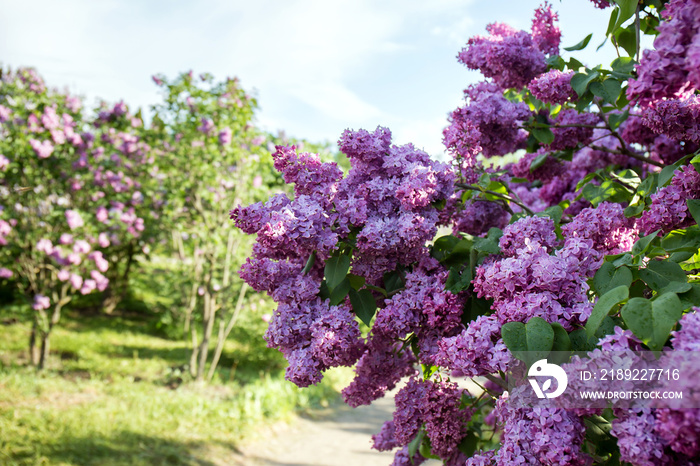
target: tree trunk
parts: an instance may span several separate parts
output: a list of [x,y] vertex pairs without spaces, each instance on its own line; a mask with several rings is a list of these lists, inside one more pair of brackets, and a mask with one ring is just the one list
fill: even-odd
[[203,380],[206,363],[208,356],[208,349],[215,322],[215,301],[210,292],[209,287],[207,287],[204,297],[204,333],[202,341],[199,347],[199,361],[196,379],[198,381]]
[[197,360],[199,347],[198,347],[196,330],[193,325],[191,329],[192,349],[190,360],[190,365],[189,369],[191,377],[196,377],[197,373]]
[[48,332],[42,332],[41,339],[41,344],[40,357],[37,368],[40,370],[43,370],[48,360],[50,349],[50,341],[49,339],[50,335],[50,331]]
[[37,344],[38,334],[38,325],[36,321],[33,324],[30,336],[29,345],[29,351],[30,361],[33,366],[38,366],[40,359],[40,353],[39,348]]

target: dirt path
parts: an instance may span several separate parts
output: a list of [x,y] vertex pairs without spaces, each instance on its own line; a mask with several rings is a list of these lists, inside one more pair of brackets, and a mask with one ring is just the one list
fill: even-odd
[[[386,397],[376,401],[370,406],[364,406],[353,409],[341,403],[325,411],[316,413],[311,417],[305,417],[284,428],[266,441],[258,442],[243,449],[245,459],[242,464],[248,466],[349,466],[353,465],[368,466],[389,466],[393,460],[393,452],[381,452],[371,449],[371,435],[378,432],[384,421],[391,419],[394,406],[392,397]],[[434,466],[442,463],[435,461],[422,464]]]

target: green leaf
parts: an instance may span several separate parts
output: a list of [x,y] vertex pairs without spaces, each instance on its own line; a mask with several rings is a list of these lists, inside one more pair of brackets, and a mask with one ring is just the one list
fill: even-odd
[[571,348],[571,343],[569,335],[562,325],[558,323],[552,323],[551,326],[553,330],[554,334],[554,338],[552,347],[552,351],[569,351]]
[[660,350],[664,345],[671,331],[681,317],[683,308],[680,300],[676,294],[668,293],[659,296],[652,302],[642,298],[633,298],[623,307],[621,314],[625,322],[630,329],[638,337],[653,350]]
[[560,71],[563,71],[566,66],[566,62],[563,59],[563,58],[557,55],[552,56],[548,57],[546,61],[548,66],[549,66]]
[[505,345],[515,357],[518,357],[518,353],[528,351],[525,324],[518,322],[507,322],[501,328],[501,335]]
[[624,209],[624,214],[626,218],[634,217],[642,213],[643,209],[644,211],[645,205],[643,204],[638,204],[634,205],[630,205]]
[[591,74],[581,73],[577,73],[572,76],[571,81],[571,86],[579,96],[582,96],[588,89],[589,84],[594,80],[600,76],[600,73],[594,70]]
[[661,241],[661,245],[667,252],[677,252],[681,251],[686,252],[691,252],[695,253],[700,247],[700,229],[696,226],[692,226],[683,230],[674,230],[668,233]]
[[700,199],[688,199],[686,202],[689,210],[692,216],[696,223],[700,224]]
[[343,302],[351,288],[350,280],[346,277],[339,285],[333,288],[330,292],[330,304],[335,306]]
[[476,251],[483,252],[490,254],[496,254],[500,252],[500,248],[497,240],[490,238],[475,238],[473,247]]
[[683,307],[680,300],[676,294],[672,293],[667,293],[657,297],[652,301],[652,305],[654,322],[654,333],[650,348],[653,350],[660,350],[668,339],[671,331],[682,316]]
[[[618,29],[615,33],[615,37],[617,42],[627,53],[630,57],[620,57],[623,58],[629,58],[633,57],[636,53],[636,33],[634,24],[632,24],[625,28]],[[614,73],[613,74],[617,75],[623,72]],[[632,69],[626,73],[631,73]]]
[[631,298],[621,311],[621,315],[624,321],[630,330],[645,343],[651,341],[654,333],[654,326],[652,305],[650,301],[643,298]]
[[421,444],[425,435],[425,430],[421,429],[416,436],[408,445],[408,453],[412,465],[413,463],[413,459],[418,451]]
[[533,357],[537,360],[546,356],[552,349],[554,341],[554,331],[551,325],[543,319],[539,317],[532,317],[525,326],[526,339],[528,352],[535,352],[539,354]]
[[627,120],[629,116],[629,112],[630,111],[626,110],[622,113],[618,114],[614,113],[609,116],[608,120],[611,127],[614,130],[618,129],[621,123]]
[[621,91],[621,83],[615,79],[610,78],[602,82],[596,81],[591,83],[589,87],[592,93],[596,96],[601,98],[605,101],[614,105]]
[[693,283],[690,290],[684,293],[678,295],[682,305],[683,309],[687,309],[694,306],[700,306],[700,284]]
[[404,283],[400,273],[397,271],[391,271],[393,272],[388,272],[383,275],[383,279],[384,287],[388,295],[404,287]]
[[662,261],[653,261],[648,264],[647,267],[639,270],[639,276],[649,287],[658,292],[665,288],[672,282],[676,281],[686,283],[686,276],[682,268],[676,263],[666,260]]
[[316,251],[313,251],[310,256],[305,265],[304,269],[302,270],[302,274],[305,275],[310,271],[315,263],[316,257]]
[[375,313],[377,306],[375,299],[370,290],[364,289],[357,291],[350,289],[349,294],[350,299],[353,310],[360,320],[368,326],[370,326],[371,320]]
[[692,288],[691,284],[686,282],[673,281],[659,291],[659,295],[667,293],[683,293],[691,290]]
[[611,68],[615,71],[622,73],[628,74],[634,71],[636,65],[636,61],[631,57],[619,57],[614,60],[611,64]]
[[352,274],[347,274],[347,278],[349,281],[350,285],[353,289],[358,290],[364,285],[366,281],[364,277]]
[[578,60],[572,57],[571,57],[567,63],[567,66],[570,70],[577,71],[585,66]]
[[325,277],[328,286],[331,290],[340,284],[346,276],[349,270],[350,264],[350,257],[346,255],[342,254],[340,255],[331,257],[326,261],[325,270]]
[[555,225],[559,224],[563,215],[563,210],[560,206],[557,205],[550,207],[541,212],[534,214],[539,217],[548,217],[552,219]]
[[629,295],[629,285],[620,285],[607,292],[599,298],[593,309],[592,313],[587,322],[585,327],[587,335],[591,337],[594,335],[603,320],[615,306],[628,299]]
[[648,248],[651,243],[656,237],[659,231],[657,231],[639,239],[633,246],[631,252],[635,255],[639,255],[644,253]]
[[[554,135],[552,131],[548,128],[531,128],[530,133],[540,142],[544,144],[551,144],[554,140]],[[547,154],[542,154],[531,163],[531,170],[533,170],[532,165],[539,160],[537,159],[543,158],[539,161],[540,165],[544,163],[544,161],[547,157]]]
[[446,289],[455,294],[465,290],[470,286],[472,278],[471,273],[471,269],[466,266],[460,275],[461,266],[455,266],[450,269],[446,283]]
[[615,2],[619,8],[619,12],[617,16],[616,20],[611,30],[608,31],[608,34],[616,31],[620,26],[634,15],[636,11],[638,3],[638,0],[615,0]]
[[593,34],[591,33],[578,43],[576,45],[568,47],[564,47],[563,49],[567,51],[575,51],[582,50],[587,46],[591,39]]
[[695,155],[693,159],[690,162],[694,167],[696,171],[696,172],[700,173],[700,153],[699,155]]

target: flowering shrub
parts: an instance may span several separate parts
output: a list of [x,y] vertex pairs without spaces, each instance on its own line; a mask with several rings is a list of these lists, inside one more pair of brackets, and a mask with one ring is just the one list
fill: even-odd
[[[566,409],[556,405],[521,406],[513,401],[522,386],[506,391],[507,373],[533,363],[523,356],[523,350],[546,356],[550,351],[607,351],[695,349],[700,301],[700,182],[698,175],[697,55],[699,4],[696,0],[661,1],[593,1],[598,8],[613,7],[607,33],[620,56],[609,65],[591,68],[560,55],[557,16],[546,3],[536,11],[531,31],[517,31],[501,22],[488,25],[488,36],[473,37],[457,58],[489,79],[465,89],[466,104],[453,112],[443,135],[452,165],[435,162],[412,146],[392,146],[389,129],[345,131],[337,143],[352,165],[345,176],[334,163],[322,163],[316,155],[279,145],[273,156],[275,167],[294,188],[294,196],[280,195],[230,212],[237,228],[258,236],[252,254],[239,273],[254,289],[268,293],[278,304],[266,335],[268,346],[278,348],[288,360],[287,379],[302,387],[317,383],[329,367],[355,365],[355,378],[342,394],[349,406],[369,404],[408,378],[397,394],[395,415],[373,439],[376,450],[397,450],[394,465],[418,464],[431,457],[450,465],[697,464],[700,429],[696,410],[628,406],[614,408]],[[642,33],[656,35],[655,49],[640,56],[637,40]],[[453,382],[461,377],[477,378],[484,391],[469,392]],[[518,162],[484,167],[481,161],[514,152]],[[451,234],[435,238],[439,227],[451,228]],[[590,37],[565,51],[585,49]]]

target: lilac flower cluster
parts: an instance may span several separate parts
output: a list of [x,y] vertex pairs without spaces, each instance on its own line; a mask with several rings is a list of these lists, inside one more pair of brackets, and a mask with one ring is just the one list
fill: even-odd
[[694,90],[700,88],[700,54],[698,48],[700,33],[700,2],[693,0],[671,0],[661,12],[664,19],[657,29],[659,33],[654,42],[654,50],[645,50],[637,70],[637,78],[630,79],[627,94],[630,101],[646,107],[664,98],[684,98],[693,94]]
[[594,127],[600,120],[598,115],[591,113],[579,113],[574,109],[563,109],[559,113],[554,121],[554,128],[551,129],[554,134],[554,141],[547,147],[551,150],[561,150],[570,148],[574,148],[579,144],[588,144],[591,140],[593,136]]
[[645,109],[643,115],[644,123],[656,133],[664,135],[676,140],[683,141],[689,141],[700,145],[700,98],[694,95],[683,100],[674,99],[668,100],[664,100],[657,102]]
[[[230,214],[237,226],[249,234],[258,233],[252,256],[241,269],[241,275],[255,290],[268,292],[279,304],[266,335],[269,346],[279,348],[290,362],[286,377],[301,387],[318,382],[327,368],[339,365],[351,365],[358,361],[355,381],[342,392],[347,402],[355,406],[368,403],[381,396],[402,377],[414,373],[413,356],[406,352],[396,353],[395,339],[402,330],[398,327],[382,330],[379,324],[366,343],[361,337],[347,299],[337,307],[317,297],[323,274],[323,262],[331,256],[340,240],[355,244],[356,252],[352,259],[352,273],[364,277],[368,283],[381,286],[383,274],[420,260],[425,264],[422,272],[416,271],[406,277],[406,289],[388,300],[379,313],[404,312],[401,317],[410,315],[405,305],[417,306],[406,299],[422,296],[421,302],[430,309],[422,319],[436,326],[447,325],[455,319],[452,315],[461,311],[460,300],[444,291],[445,274],[440,275],[437,262],[428,258],[425,243],[433,237],[437,229],[438,215],[432,203],[448,196],[452,190],[454,175],[446,165],[430,161],[428,155],[410,146],[391,146],[391,132],[379,127],[374,133],[345,131],[339,142],[339,148],[351,158],[352,168],[345,179],[335,163],[322,163],[316,154],[298,153],[294,148],[279,147],[273,156],[275,167],[288,183],[294,183],[294,200],[281,193],[264,203],[234,209]],[[313,266],[305,275],[302,270],[312,253],[316,258]],[[403,319],[411,332],[417,325]]]
[[460,456],[457,446],[466,433],[466,424],[471,415],[471,411],[460,408],[462,392],[455,384],[442,381],[421,380],[413,377],[407,383],[395,396],[396,409],[394,413],[393,420],[383,426],[382,430],[375,441],[375,448],[383,447],[387,451],[389,446],[405,446],[413,440],[421,428],[425,428],[425,432],[431,443],[431,451],[435,454],[448,461],[455,456]]
[[[576,323],[584,323],[589,316],[592,308],[586,293],[588,289],[586,281],[601,264],[602,255],[594,249],[592,240],[571,237],[566,239],[562,248],[557,250],[551,256],[553,223],[550,219],[533,220],[525,218],[510,225],[505,229],[502,239],[506,257],[478,267],[473,283],[478,296],[493,299],[492,309],[500,322],[525,321],[534,316],[539,316],[550,322],[559,322],[566,328],[571,328]],[[519,235],[521,224],[532,236]]]
[[649,209],[644,211],[639,221],[639,230],[647,234],[659,229],[664,234],[674,229],[687,227],[695,223],[688,209],[686,201],[690,199],[696,199],[700,197],[700,175],[696,171],[693,165],[686,165],[676,170],[670,184],[661,188],[651,196],[652,203]]
[[604,254],[616,254],[629,251],[638,238],[638,232],[636,228],[634,219],[626,218],[623,212],[623,207],[618,203],[603,202],[596,207],[583,209],[571,222],[562,226],[562,233],[566,238],[575,237],[592,241],[595,249]]
[[[546,64],[545,53],[538,48],[531,34],[525,31],[517,31],[506,24],[496,23],[486,26],[490,36],[476,36],[469,39],[466,46],[458,55],[458,60],[470,69],[478,69],[485,76],[493,79],[496,84],[502,89],[513,88],[520,88],[526,85],[536,76],[546,71]],[[540,36],[540,40],[550,40],[550,36]],[[546,43],[547,50],[551,49],[551,44]]]
[[544,102],[554,104],[563,104],[577,96],[571,85],[571,78],[575,72],[571,71],[564,72],[554,69],[534,78],[528,85],[528,87],[533,96]]
[[496,415],[502,428],[501,447],[495,455],[495,464],[499,466],[524,465],[589,465],[592,459],[581,450],[586,428],[582,419],[566,410],[549,406],[518,407],[509,401],[507,392],[496,401]]
[[559,48],[561,37],[561,32],[556,23],[558,19],[558,14],[552,11],[550,3],[546,2],[535,11],[535,15],[532,22],[532,38],[536,48],[546,54],[551,56],[559,54]]
[[[453,112],[450,118],[451,126],[445,131],[451,135],[448,142],[456,139],[462,130],[473,131],[462,136],[478,142],[484,156],[488,157],[508,154],[524,147],[528,133],[521,129],[522,123],[530,118],[531,113],[527,105],[521,102],[517,103],[508,101],[503,95],[502,91],[494,84],[483,82],[471,86],[466,90],[467,104]],[[460,154],[466,158],[469,153],[461,149]],[[476,147],[473,142],[469,142],[466,147]]]
[[507,225],[510,215],[504,207],[502,203],[484,200],[473,200],[465,204],[463,209],[456,209],[452,215],[450,221],[453,227],[453,234],[457,234],[461,232],[476,236],[480,236],[486,233],[492,228],[497,228],[502,229]]

